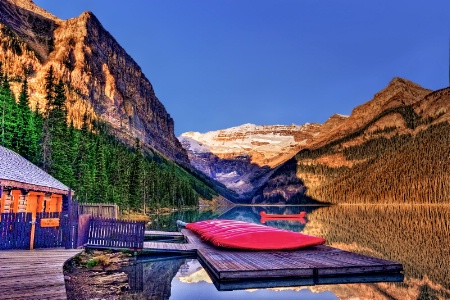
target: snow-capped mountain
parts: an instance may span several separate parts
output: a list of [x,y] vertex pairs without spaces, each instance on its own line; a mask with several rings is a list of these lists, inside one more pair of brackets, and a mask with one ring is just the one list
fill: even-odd
[[188,152],[189,159],[194,167],[240,194],[249,193],[270,175],[272,170],[277,166],[288,160],[319,134],[322,125],[314,123],[308,123],[304,125],[283,125],[261,126],[248,124],[221,130],[208,132],[203,134],[198,132],[188,132],[181,135],[179,139],[183,146]]
[[304,125],[292,125],[288,126],[284,125],[260,126],[252,124],[247,124],[222,130],[208,132],[203,134],[198,132],[191,132],[183,133],[179,138],[185,148],[192,153],[212,153],[220,158],[225,159],[234,158],[238,156],[247,156],[251,159],[251,163],[257,164],[259,166],[265,166],[274,167],[285,161],[281,156],[295,154],[301,146],[305,144],[310,140],[319,132],[321,125],[314,123],[308,123]]

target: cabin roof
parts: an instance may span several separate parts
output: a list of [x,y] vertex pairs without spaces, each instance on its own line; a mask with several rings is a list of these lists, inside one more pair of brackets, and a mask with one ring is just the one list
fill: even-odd
[[21,188],[29,190],[64,194],[68,194],[71,189],[50,175],[15,152],[0,145],[0,186],[17,188]]

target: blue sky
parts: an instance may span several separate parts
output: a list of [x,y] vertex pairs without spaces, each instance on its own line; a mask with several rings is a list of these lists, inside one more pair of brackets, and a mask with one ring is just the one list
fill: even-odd
[[157,96],[175,121],[175,135],[190,131],[205,132],[250,123],[257,125],[322,123],[335,113],[350,114],[353,108],[369,100],[395,77],[403,77],[433,90],[448,86],[449,76],[450,0],[417,1],[391,0],[364,1],[356,0],[123,0],[77,0],[73,1],[35,0],[35,3],[62,19],[76,17],[84,11],[92,11],[106,28],[141,67],[153,86]]

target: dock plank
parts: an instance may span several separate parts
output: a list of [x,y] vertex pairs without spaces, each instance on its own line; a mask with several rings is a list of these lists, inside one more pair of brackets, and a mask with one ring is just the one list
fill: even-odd
[[171,253],[190,253],[195,254],[197,251],[197,246],[192,244],[171,243],[157,242],[144,242],[144,247],[142,251],[145,252],[150,252]]
[[198,245],[201,247],[212,247],[212,245],[206,243],[196,234],[190,230],[186,229],[182,229],[181,232],[185,237],[188,242],[193,244]]
[[63,266],[66,261],[82,251],[81,249],[65,250],[67,249],[39,249],[37,250],[12,250],[0,251],[0,291],[1,299],[67,299],[63,270]]
[[171,237],[173,238],[177,237],[181,238],[185,236],[180,232],[172,232],[158,231],[152,230],[150,231],[145,231],[145,236],[158,237]]

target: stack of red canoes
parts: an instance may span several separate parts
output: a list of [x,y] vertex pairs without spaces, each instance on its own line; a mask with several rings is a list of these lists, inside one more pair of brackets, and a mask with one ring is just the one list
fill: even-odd
[[298,214],[268,214],[263,211],[261,211],[260,214],[261,217],[265,218],[284,219],[286,218],[287,219],[304,218],[306,216],[306,212],[301,212]]
[[303,224],[306,224],[306,218],[305,220],[306,212],[301,212],[298,214],[268,214],[261,210],[260,215],[261,217],[260,222],[263,224],[267,222],[277,220],[286,221],[290,221],[299,222]]
[[186,228],[199,234],[202,239],[211,243],[216,246],[230,248],[252,250],[291,250],[311,246],[319,245],[325,243],[325,239],[294,232],[277,228],[240,221],[230,220],[206,220],[187,224]]

